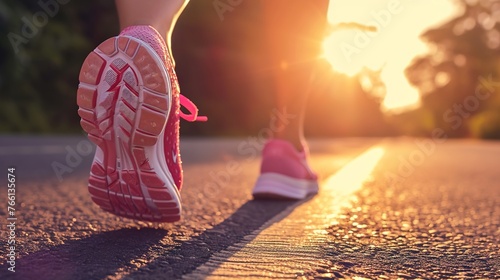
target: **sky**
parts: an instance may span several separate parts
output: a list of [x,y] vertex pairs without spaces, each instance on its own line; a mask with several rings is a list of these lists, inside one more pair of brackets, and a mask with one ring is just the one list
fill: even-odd
[[440,25],[461,12],[458,6],[449,0],[330,0],[328,19],[331,24],[353,22],[376,27],[376,31],[367,31],[355,29],[338,30],[331,33],[324,41],[324,54],[335,70],[351,76],[357,74],[364,66],[374,70],[382,69],[381,76],[386,86],[387,91],[382,104],[382,110],[390,112],[398,112],[417,107],[420,103],[420,96],[417,89],[411,86],[405,77],[404,70],[416,56],[428,52],[428,47],[420,40],[419,35],[429,28]]

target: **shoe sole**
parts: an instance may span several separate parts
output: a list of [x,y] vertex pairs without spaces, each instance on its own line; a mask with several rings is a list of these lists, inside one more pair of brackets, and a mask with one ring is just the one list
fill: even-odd
[[179,192],[166,165],[164,149],[164,132],[172,102],[170,78],[161,59],[151,47],[143,42],[132,37],[118,36],[105,41],[89,54],[82,66],[79,78],[80,82],[77,93],[78,114],[81,118],[81,126],[88,134],[89,139],[98,146],[91,169],[88,187],[92,200],[104,210],[123,217],[140,220],[158,222],[174,222],[181,219],[181,204]]
[[252,194],[255,199],[271,199],[294,200],[299,200],[304,199],[311,195],[317,194],[319,189],[317,181],[313,180],[302,180],[276,173],[264,173],[259,176],[256,183]]

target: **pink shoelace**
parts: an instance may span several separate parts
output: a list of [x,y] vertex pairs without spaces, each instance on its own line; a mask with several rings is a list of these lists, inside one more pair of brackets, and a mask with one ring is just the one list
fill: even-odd
[[180,104],[189,111],[189,115],[181,111],[183,110],[179,110],[179,113],[180,117],[187,121],[192,122],[198,121],[203,122],[205,122],[209,119],[205,116],[198,116],[198,109],[196,105],[190,100],[186,97],[181,94],[180,97]]
[[[141,40],[148,44],[162,57],[162,54],[168,56],[168,52],[166,47],[165,42],[162,37],[158,32],[158,31],[151,26],[145,25],[129,26],[121,32],[121,35],[131,36]],[[189,114],[184,113],[181,109],[178,115],[185,120],[191,122],[199,121],[204,122],[209,119],[205,116],[198,116],[198,108],[194,103],[184,96],[180,94],[180,104],[188,110]],[[165,61],[165,65],[171,65],[171,63],[167,63],[168,59],[163,56],[163,60]]]

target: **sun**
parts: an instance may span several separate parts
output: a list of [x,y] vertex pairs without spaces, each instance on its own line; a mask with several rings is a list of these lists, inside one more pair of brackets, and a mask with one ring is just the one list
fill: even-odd
[[401,111],[419,106],[420,102],[420,96],[418,90],[410,85],[404,74],[404,70],[410,63],[413,58],[419,54],[426,52],[427,48],[419,39],[419,35],[429,27],[445,20],[458,11],[452,2],[429,0],[412,1],[404,0],[370,0],[337,0],[329,2],[328,21],[333,27],[330,34],[324,39],[323,46],[324,56],[332,66],[334,70],[350,76],[358,75],[364,67],[374,70],[381,70],[381,77],[387,89],[382,105],[383,110],[393,112]]
[[[381,77],[386,87],[386,93],[382,103],[383,111],[398,112],[419,106],[420,100],[418,91],[409,84],[404,74],[404,65],[389,63],[388,56],[394,55],[389,48],[384,47],[380,42],[371,42],[372,38],[376,37],[372,34],[368,35],[368,31],[352,30],[343,30],[335,31],[325,39],[323,45],[324,55],[329,62],[336,71],[341,72],[349,76],[355,76],[365,68],[376,70],[382,69]],[[356,38],[363,38],[358,40],[365,40],[366,47],[348,43]]]

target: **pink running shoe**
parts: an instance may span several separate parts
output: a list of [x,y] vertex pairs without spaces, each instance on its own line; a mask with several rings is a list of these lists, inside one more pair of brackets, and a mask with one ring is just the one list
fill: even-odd
[[259,177],[253,190],[253,196],[257,199],[294,199],[298,200],[303,199],[310,195],[317,193],[319,188],[317,175],[311,170],[307,162],[307,149],[304,147],[304,151],[300,152],[290,143],[286,141],[277,139],[267,141],[262,153],[261,175]]
[[[98,146],[91,169],[88,187],[92,200],[104,210],[120,216],[140,220],[159,222],[177,222],[181,216],[181,201],[179,192],[182,184],[182,169],[179,148],[179,117],[192,121],[206,121],[206,117],[197,117],[198,110],[193,103],[181,95],[175,72],[164,40],[155,29],[149,26],[134,26],[126,29],[118,36],[105,41],[89,54],[82,66],[79,78],[80,82],[77,94],[78,113],[81,117],[81,126],[88,134],[89,139]],[[180,105],[184,105],[191,115],[186,115],[180,111]]]

